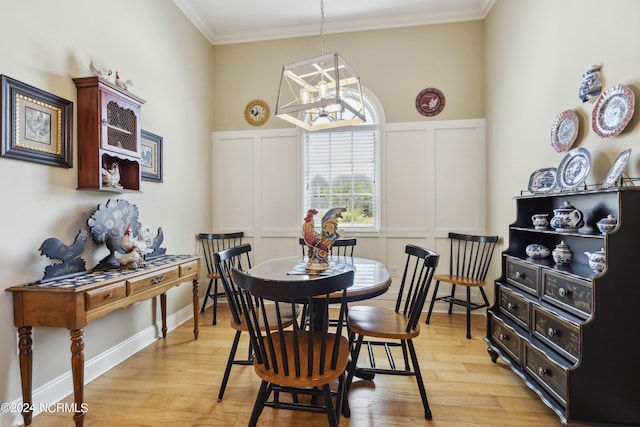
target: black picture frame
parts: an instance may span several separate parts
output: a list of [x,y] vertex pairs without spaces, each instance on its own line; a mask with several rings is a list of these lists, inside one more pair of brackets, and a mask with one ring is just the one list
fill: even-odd
[[141,130],[141,148],[140,152],[141,158],[141,176],[142,180],[154,182],[163,182],[163,138],[160,136],[144,130]]
[[1,150],[0,155],[4,157],[35,162],[58,167],[71,168],[73,161],[72,133],[73,129],[73,103],[67,100],[4,75],[0,75],[0,93],[1,105],[0,124]]

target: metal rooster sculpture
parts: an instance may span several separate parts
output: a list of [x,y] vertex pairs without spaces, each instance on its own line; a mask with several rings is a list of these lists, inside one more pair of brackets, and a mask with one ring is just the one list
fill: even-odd
[[45,267],[45,274],[43,280],[44,281],[69,275],[77,274],[85,271],[85,260],[78,256],[83,252],[88,233],[85,229],[80,229],[73,243],[68,245],[57,238],[53,237],[46,239],[41,245],[39,249],[41,254],[51,259],[61,261],[61,263],[53,264]]
[[315,231],[313,217],[319,212],[314,209],[309,209],[302,225],[302,233],[304,241],[309,248],[308,255],[307,270],[313,270],[320,271],[329,269],[329,263],[328,258],[331,246],[340,236],[337,231],[338,225],[338,218],[342,217],[341,213],[346,211],[346,208],[332,208],[323,216],[321,226],[321,234]]

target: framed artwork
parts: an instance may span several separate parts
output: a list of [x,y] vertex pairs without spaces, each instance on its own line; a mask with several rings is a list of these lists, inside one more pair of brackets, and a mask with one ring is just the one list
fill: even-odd
[[72,138],[73,103],[52,94],[18,81],[4,75],[0,75],[0,94],[2,111],[0,116],[1,140],[1,156],[11,158],[30,161],[60,167],[71,168],[73,159]]
[[141,176],[142,180],[156,182],[163,182],[162,171],[162,152],[163,138],[150,132],[141,129]]

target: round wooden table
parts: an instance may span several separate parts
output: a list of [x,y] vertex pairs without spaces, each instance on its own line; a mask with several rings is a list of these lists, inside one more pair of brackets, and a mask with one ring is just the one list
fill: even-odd
[[333,274],[338,274],[349,269],[354,271],[354,282],[347,292],[348,302],[357,301],[369,299],[385,293],[391,284],[391,279],[388,272],[383,264],[374,260],[356,257],[330,257],[331,270],[317,274],[308,274],[304,268],[306,261],[299,256],[279,258],[266,261],[250,269],[248,273],[254,276],[271,280],[311,280]]

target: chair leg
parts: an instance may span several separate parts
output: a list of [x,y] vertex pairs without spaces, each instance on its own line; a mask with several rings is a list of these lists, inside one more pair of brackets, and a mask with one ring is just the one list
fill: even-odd
[[257,425],[257,421],[264,407],[267,398],[269,394],[269,382],[262,380],[256,399],[254,406],[248,426],[250,427],[254,427]]
[[338,418],[336,415],[332,401],[331,391],[329,385],[325,384],[322,388],[323,388],[323,396],[324,394],[326,412],[329,420],[329,425],[332,427],[338,427]]
[[217,324],[217,312],[218,292],[218,281],[216,278],[214,281],[213,306],[213,315],[212,324],[215,325]]
[[484,287],[479,287],[480,291],[486,307],[490,306],[489,305],[489,302],[485,292],[483,288]]
[[213,279],[210,279],[205,295],[202,306],[201,307],[200,313],[204,313],[208,299],[211,295],[212,294],[210,294],[213,283]]
[[350,408],[348,399],[348,395],[346,392],[346,377],[344,372],[339,378],[337,398],[336,402],[339,400],[340,404],[340,408],[337,402],[336,404],[336,412],[339,417],[340,411],[345,418],[350,418]]
[[411,339],[407,340],[410,353],[414,369],[416,379],[423,404],[425,413],[425,419],[430,420],[432,419],[432,414],[430,409],[426,392],[420,370],[416,353],[415,348]]
[[453,302],[452,301],[455,296],[455,292],[456,286],[455,284],[452,284],[451,288],[451,292],[450,296],[451,300],[450,299],[448,313],[450,316],[452,313]]
[[238,346],[241,334],[241,331],[237,330],[235,335],[229,355],[222,381],[217,401],[219,402],[222,400],[224,393],[230,374],[230,373]]
[[351,353],[351,361],[349,365],[347,379],[346,384],[346,388],[347,393],[350,388],[355,372],[357,368],[357,362],[363,341],[364,335],[359,335],[356,343]]
[[471,305],[471,289],[467,285],[466,290],[466,337],[467,339],[471,339],[470,327]]
[[439,286],[439,281],[436,281],[429,308],[425,323],[429,324],[432,312],[436,298]]

